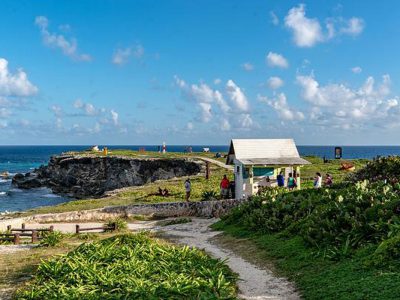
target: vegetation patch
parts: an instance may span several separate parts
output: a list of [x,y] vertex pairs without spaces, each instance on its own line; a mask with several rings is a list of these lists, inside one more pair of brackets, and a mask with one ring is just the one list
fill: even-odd
[[171,220],[161,221],[160,224],[162,226],[167,226],[179,224],[183,224],[192,222],[192,219],[190,218],[176,218]]
[[16,293],[16,299],[236,299],[236,277],[222,261],[211,258],[202,251],[185,247],[176,246],[153,239],[146,233],[139,234],[126,234],[91,243],[84,243],[66,255],[41,263],[33,281],[27,286]]

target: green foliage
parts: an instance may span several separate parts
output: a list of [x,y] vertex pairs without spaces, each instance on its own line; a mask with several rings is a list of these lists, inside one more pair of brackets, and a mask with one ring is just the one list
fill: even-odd
[[382,157],[368,162],[365,168],[359,170],[353,174],[350,175],[348,179],[354,182],[365,180],[374,181],[380,181],[385,180],[389,183],[395,184],[399,183],[400,173],[400,156],[390,156],[388,157]]
[[218,195],[216,191],[210,190],[206,190],[208,191],[204,191],[201,196],[201,201],[209,201],[216,200],[218,197]]
[[222,261],[211,258],[202,251],[193,248],[176,246],[158,241],[151,238],[145,233],[139,234],[126,234],[91,243],[85,243],[66,255],[41,263],[34,279],[28,286],[16,293],[15,299],[170,299],[236,299],[235,276]]
[[[120,218],[116,218],[108,221],[103,225],[107,227],[113,228],[113,226],[115,226],[115,230],[118,231],[123,231],[128,229],[128,225],[126,221],[124,219]],[[105,230],[108,231],[112,231],[110,230]]]
[[328,257],[336,259],[350,255],[352,250],[369,243],[379,243],[390,235],[398,231],[400,227],[400,221],[392,209],[400,203],[399,191],[391,185],[380,182],[370,184],[366,181],[330,189],[305,190],[288,193],[274,189],[264,191],[262,195],[255,197],[235,209],[222,219],[228,224],[236,224],[249,229],[265,233],[278,233],[289,236],[294,235],[301,236],[307,244],[314,247]]
[[40,240],[39,245],[41,247],[54,247],[60,244],[62,241],[64,237],[64,235],[59,231],[54,231],[52,232],[44,232],[43,235],[42,239]]
[[400,234],[398,234],[388,239],[383,241],[377,248],[373,255],[371,256],[370,260],[373,264],[378,265],[384,265],[393,260],[397,260],[397,262],[400,258]]

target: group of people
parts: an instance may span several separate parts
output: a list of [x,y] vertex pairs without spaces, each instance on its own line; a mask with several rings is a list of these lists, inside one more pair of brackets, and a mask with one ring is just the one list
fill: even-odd
[[[291,190],[295,189],[297,186],[297,181],[296,176],[292,174],[294,173],[289,173],[289,175],[287,181],[287,187],[290,191]],[[321,188],[322,186],[322,182],[323,182],[321,173],[317,172],[315,175],[313,182],[313,187],[316,188]],[[285,185],[285,178],[282,171],[280,173],[277,177],[277,183],[279,187],[284,187]],[[329,187],[333,185],[333,179],[332,177],[328,172],[325,177],[324,186]]]

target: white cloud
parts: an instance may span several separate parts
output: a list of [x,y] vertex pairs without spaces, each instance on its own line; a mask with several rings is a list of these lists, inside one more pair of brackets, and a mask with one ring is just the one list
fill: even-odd
[[305,119],[305,117],[303,113],[299,111],[297,111],[289,107],[285,93],[281,93],[272,99],[267,98],[269,97],[258,96],[258,100],[267,104],[273,108],[278,114],[278,115],[282,120],[291,121],[301,121]]
[[112,63],[113,63],[117,65],[123,65],[127,63],[129,61],[130,57],[135,57],[133,58],[139,59],[143,57],[145,52],[144,48],[141,44],[137,44],[137,45],[130,47],[122,49],[120,48],[115,51],[112,57]]
[[351,70],[353,73],[358,74],[362,72],[362,68],[358,66],[354,66],[356,67],[351,68]]
[[0,58],[0,96],[32,96],[38,92],[38,88],[31,83],[28,79],[27,75],[21,68],[14,74],[11,73],[8,68],[8,62],[5,58]]
[[267,80],[267,84],[270,89],[275,90],[280,88],[284,85],[284,81],[279,77],[273,76]]
[[10,116],[11,115],[11,111],[9,109],[5,108],[0,108],[0,118],[6,118]]
[[279,19],[275,13],[273,12],[275,11],[270,11],[269,16],[270,14],[270,19],[272,24],[276,26],[279,25]]
[[226,91],[231,100],[239,111],[241,111],[245,112],[249,110],[249,104],[247,99],[245,95],[239,86],[237,86],[233,80],[228,80],[227,84],[226,85]]
[[289,64],[286,58],[280,54],[272,52],[269,52],[266,57],[266,61],[269,66],[271,67],[288,68]]
[[250,63],[248,62],[244,63],[240,66],[244,69],[244,70],[249,72],[254,70],[254,66]]
[[212,107],[210,103],[206,103],[202,102],[198,104],[201,110],[201,118],[202,122],[207,123],[212,119]]
[[285,19],[285,25],[288,29],[292,31],[293,35],[293,40],[296,45],[300,47],[310,47],[323,40],[323,35],[320,23],[317,19],[310,19],[305,16],[305,5],[301,3],[298,7],[294,7],[290,9]]
[[248,129],[254,126],[254,122],[250,114],[240,114],[238,118],[240,128],[244,129]]
[[298,6],[291,8],[285,18],[285,27],[292,32],[294,44],[299,47],[311,47],[316,45],[317,43],[326,42],[332,39],[336,36],[343,35],[347,35],[356,36],[362,33],[365,26],[364,19],[353,17],[347,20],[342,17],[330,18],[325,19],[325,24],[326,30],[323,30],[320,21],[316,18],[310,18],[306,17],[305,5],[303,4],[298,5]]
[[[383,75],[381,84],[376,84],[373,77],[368,77],[360,88],[352,88],[346,85],[333,83],[321,86],[317,80],[312,76],[297,76],[297,82],[301,87],[301,97],[305,100],[314,105],[312,114],[310,116],[311,119],[316,121],[320,124],[330,123],[341,128],[359,128],[365,126],[386,126],[386,124],[393,124],[400,121],[399,116],[400,110],[398,98],[388,98],[390,91],[390,75]],[[346,123],[349,126],[341,126]],[[353,122],[348,123],[349,119]]]
[[192,122],[188,122],[186,127],[188,131],[189,129],[189,131],[193,130],[194,126]]
[[62,108],[58,105],[52,105],[50,109],[51,109],[56,117],[61,117],[63,113]]
[[119,115],[116,111],[112,110],[110,111],[112,120],[114,125],[117,126],[119,125]]
[[365,22],[360,18],[353,17],[346,21],[345,20],[345,25],[340,30],[342,33],[347,34],[354,36],[359,35],[363,30],[365,26]]
[[49,32],[48,27],[49,27],[49,23],[48,19],[44,16],[37,16],[35,19],[35,24],[39,27],[42,37],[44,44],[52,48],[57,48],[61,50],[63,54],[69,57],[74,60],[81,61],[91,61],[91,56],[87,54],[82,54],[78,52],[78,45],[76,39],[74,38],[67,39],[67,38],[60,34],[53,33]]

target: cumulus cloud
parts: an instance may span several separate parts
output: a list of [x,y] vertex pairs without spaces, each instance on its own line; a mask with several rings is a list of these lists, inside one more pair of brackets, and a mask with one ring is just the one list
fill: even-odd
[[74,105],[73,103],[74,108],[82,110],[85,114],[86,115],[91,116],[98,115],[100,111],[100,110],[96,108],[93,104],[89,103],[84,103],[81,99],[77,99],[76,101],[75,99]]
[[39,27],[44,44],[49,47],[61,50],[63,54],[69,57],[74,60],[79,61],[91,61],[91,55],[79,53],[78,48],[77,40],[73,37],[69,39],[61,34],[53,33],[48,30],[49,24],[47,17],[43,16],[37,16],[35,19],[35,24]]
[[356,67],[351,68],[351,70],[354,74],[358,74],[362,72],[362,68],[358,66],[354,66]]
[[194,126],[192,122],[188,122],[186,127],[188,131],[189,129],[189,131],[193,130]]
[[280,88],[284,85],[284,81],[279,77],[273,76],[267,80],[267,84],[270,89],[275,90]]
[[242,90],[239,86],[237,86],[233,80],[228,80],[227,84],[226,85],[226,91],[231,100],[238,110],[245,112],[249,110],[249,104],[247,98]]
[[390,91],[390,75],[384,75],[380,84],[376,84],[374,77],[368,77],[360,88],[352,88],[346,85],[342,84],[331,83],[326,85],[321,85],[312,75],[304,76],[298,75],[297,82],[301,88],[301,98],[315,106],[311,118],[314,120],[331,122],[333,124],[347,124],[351,119],[354,124],[349,124],[348,128],[352,128],[357,125],[362,126],[372,123],[376,125],[399,122],[398,114],[399,112],[398,98],[389,97]]
[[213,79],[215,80],[213,81],[215,85],[218,85],[222,82],[220,78],[215,78],[217,79]]
[[292,31],[293,35],[293,40],[296,45],[300,47],[310,47],[323,40],[323,35],[321,26],[318,20],[314,18],[307,18],[305,14],[305,4],[300,4],[299,6],[291,8],[285,18],[285,25],[288,29]]
[[288,68],[289,64],[286,58],[280,54],[272,52],[269,52],[266,57],[266,61],[268,65],[268,66],[272,67],[287,68]]
[[275,97],[271,99],[267,97],[262,96],[258,95],[258,100],[267,104],[271,107],[277,112],[280,119],[287,121],[301,121],[305,119],[304,115],[301,111],[297,111],[288,105],[286,96],[284,93],[280,93]]
[[342,33],[347,34],[354,36],[359,35],[363,30],[365,26],[365,22],[360,18],[353,17],[348,20],[343,22],[345,23],[343,27],[340,30]]
[[[232,80],[228,80],[225,86],[225,90],[221,91],[212,88],[205,83],[193,84],[189,84],[179,77],[175,76],[175,81],[176,85],[181,90],[183,97],[196,104],[197,115],[194,119],[200,122],[213,124],[222,130],[227,131],[233,128],[236,130],[247,129],[255,125],[249,112],[249,103],[247,98],[242,89]],[[231,125],[231,118],[235,120]],[[225,99],[229,99],[229,103],[225,100]]]
[[118,65],[123,65],[129,62],[129,59],[132,57],[139,59],[143,57],[145,52],[145,51],[144,47],[140,44],[134,46],[126,48],[120,48],[115,51],[112,57],[112,63]]
[[38,92],[38,88],[32,84],[29,80],[27,75],[22,69],[18,69],[14,74],[10,72],[8,66],[8,62],[5,58],[0,58],[0,96],[16,96],[25,97],[34,95]]
[[240,66],[244,69],[244,70],[249,72],[254,70],[254,66],[250,63],[248,62],[244,63]]
[[347,35],[356,36],[362,33],[365,26],[365,23],[363,19],[357,17],[353,17],[347,20],[342,17],[332,18],[327,18],[325,21],[325,30],[323,29],[320,21],[316,18],[308,18],[306,15],[306,7],[303,3],[290,9],[285,17],[285,26],[292,34],[294,44],[299,47],[312,47],[319,43],[328,41],[336,36],[343,35]]

